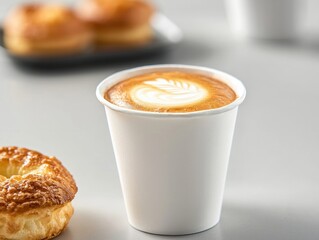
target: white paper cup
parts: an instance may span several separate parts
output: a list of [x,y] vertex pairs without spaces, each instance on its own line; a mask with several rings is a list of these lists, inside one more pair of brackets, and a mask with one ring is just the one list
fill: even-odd
[[[157,65],[137,68],[117,73],[107,78],[98,85],[96,93],[99,100],[105,107],[110,132],[116,159],[129,222],[134,228],[150,233],[168,235],[179,235],[199,232],[210,228],[217,224],[220,218],[224,187],[228,163],[238,106],[245,99],[245,88],[239,80],[225,73],[212,69],[201,67],[178,65]],[[214,76],[228,84],[236,92],[238,99],[228,105],[217,109],[186,113],[161,113],[132,110],[119,107],[105,100],[103,96],[106,90],[120,81],[142,74],[158,71],[168,71],[176,70],[202,74],[208,76]]]
[[300,25],[300,0],[226,0],[226,9],[230,24],[235,34],[241,37],[246,37],[264,39],[272,39],[279,40],[292,39],[298,36]]

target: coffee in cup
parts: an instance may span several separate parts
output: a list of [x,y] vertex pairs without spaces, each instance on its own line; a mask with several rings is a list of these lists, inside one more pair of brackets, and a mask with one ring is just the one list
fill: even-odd
[[112,75],[105,79],[97,88],[97,96],[100,102],[104,105],[118,169],[126,209],[129,223],[135,228],[150,233],[169,235],[179,235],[199,232],[212,227],[218,223],[220,218],[226,174],[238,107],[245,98],[245,88],[239,80],[218,70],[202,67],[182,65],[155,65],[126,70]]

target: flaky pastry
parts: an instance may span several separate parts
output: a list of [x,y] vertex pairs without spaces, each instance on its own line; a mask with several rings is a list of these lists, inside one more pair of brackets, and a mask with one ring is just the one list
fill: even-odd
[[77,187],[72,176],[55,157],[49,157],[35,151],[29,150],[25,148],[11,147],[0,147],[0,239],[14,239],[25,240],[50,239],[60,234],[67,225],[73,213],[73,208],[71,203],[77,191]]
[[73,53],[81,51],[87,47],[90,43],[92,38],[92,34],[86,24],[81,21],[72,10],[60,5],[51,5],[29,4],[27,5],[23,5],[13,10],[5,20],[4,27],[4,39],[6,47],[13,53],[21,55],[56,55]]

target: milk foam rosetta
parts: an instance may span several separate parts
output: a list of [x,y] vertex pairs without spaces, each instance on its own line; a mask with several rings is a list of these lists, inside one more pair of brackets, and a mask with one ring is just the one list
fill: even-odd
[[146,111],[161,112],[186,112],[197,111],[221,107],[230,103],[236,99],[236,95],[231,88],[219,80],[196,74],[181,72],[155,72],[128,79],[113,86],[105,94],[105,98],[109,101],[121,107]]
[[144,83],[136,86],[131,89],[130,96],[133,101],[141,105],[152,107],[176,107],[187,106],[201,101],[206,98],[208,94],[206,90],[202,87],[196,83],[180,80],[176,80],[161,78],[156,78],[156,79],[142,82]]

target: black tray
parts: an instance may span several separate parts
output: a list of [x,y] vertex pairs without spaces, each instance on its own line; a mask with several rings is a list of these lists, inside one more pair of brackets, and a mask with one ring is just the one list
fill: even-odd
[[80,53],[69,55],[49,57],[31,56],[20,56],[10,53],[7,49],[4,43],[3,38],[4,33],[2,28],[0,28],[0,45],[12,60],[20,64],[36,67],[51,67],[71,65],[86,63],[92,63],[102,61],[124,60],[164,51],[173,45],[179,43],[182,39],[182,33],[180,29],[164,15],[160,13],[156,13],[152,20],[152,26],[155,33],[155,37],[149,44],[138,47],[125,49],[109,49],[101,50],[88,49]]

